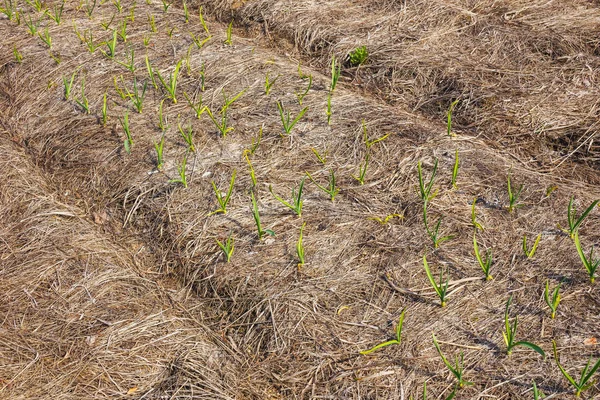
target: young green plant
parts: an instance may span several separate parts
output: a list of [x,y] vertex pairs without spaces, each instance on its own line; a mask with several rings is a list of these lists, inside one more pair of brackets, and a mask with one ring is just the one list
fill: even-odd
[[476,231],[479,230],[484,231],[484,227],[477,221],[476,212],[476,207],[477,198],[474,198],[471,207],[471,221]]
[[595,382],[591,379],[600,366],[600,359],[598,359],[591,369],[589,368],[591,363],[591,356],[581,373],[578,381],[575,380],[564,368],[560,363],[556,345],[556,343],[553,339],[553,350],[555,361],[560,370],[563,375],[575,389],[575,393],[576,397],[580,397],[581,393],[586,390],[593,386]]
[[169,75],[168,80],[157,70],[154,71],[158,77],[163,86],[167,93],[167,97],[175,104],[177,103],[176,94],[177,83],[177,79],[179,74],[182,63],[181,59],[176,65],[174,71]]
[[427,210],[427,203],[424,203],[423,208],[423,219],[426,230],[428,234],[434,245],[434,248],[438,248],[443,242],[454,238],[454,235],[441,236],[440,232],[439,232],[443,216],[439,218],[433,229],[431,229],[428,223]]
[[255,171],[251,162],[248,154],[251,153],[247,150],[243,152],[244,158],[245,158],[249,168],[249,171],[253,187],[255,187],[257,186],[257,182],[255,174]]
[[299,105],[302,105],[303,101],[305,97],[308,93],[312,86],[312,83],[313,79],[312,75],[309,75],[308,78],[309,80],[308,85],[305,91],[304,92],[296,93]]
[[15,58],[15,61],[20,64],[21,62],[22,64],[23,57],[21,53],[19,51],[16,46],[13,46],[13,54]]
[[303,223],[301,227],[299,237],[296,246],[296,252],[298,259],[298,267],[302,267],[305,263],[305,252],[303,242],[303,232],[306,225],[306,223]]
[[30,34],[33,36],[35,36],[38,31],[40,23],[40,20],[34,23],[32,19],[31,14],[28,19],[25,19],[25,25],[26,25],[28,29]]
[[540,400],[543,398],[545,398],[545,395],[538,389],[536,384],[534,380],[533,382],[533,389],[534,400]]
[[134,55],[134,49],[130,48],[128,52],[129,56],[128,60],[126,62],[122,62],[117,60],[114,60],[119,64],[123,66],[127,69],[133,74],[135,74],[136,66],[135,68]]
[[209,37],[211,36],[207,25],[205,20],[203,16],[203,12],[202,7],[201,5],[199,8],[199,19],[202,26],[206,33]]
[[117,30],[117,33],[118,35],[124,43],[127,42],[127,20],[124,19],[119,30]]
[[336,196],[339,192],[339,188],[337,188],[335,174],[333,169],[330,169],[330,174],[329,176],[328,187],[322,186],[312,177],[310,173],[306,172],[306,174],[313,183],[321,190],[330,196],[330,200],[333,202]]
[[62,16],[66,0],[63,0],[61,4],[59,5],[55,5],[52,11],[46,10],[46,15],[54,21],[56,22],[59,26],[62,20]]
[[224,254],[226,259],[226,262],[229,263],[233,252],[234,250],[234,240],[232,236],[232,234],[230,234],[224,243],[220,242],[217,238],[216,242]]
[[48,27],[46,27],[43,34],[39,32],[38,31],[38,35],[40,38],[48,47],[50,50],[52,47],[52,39],[49,33]]
[[434,334],[432,332],[433,342],[435,347],[443,362],[448,369],[455,377],[458,381],[458,387],[461,387],[473,385],[473,383],[468,381],[464,379],[464,356],[462,351],[459,356],[456,356],[454,365],[448,361],[441,351],[440,347]]
[[593,201],[591,205],[581,214],[578,218],[576,214],[576,209],[573,203],[574,198],[571,196],[568,207],[568,212],[567,214],[569,227],[568,232],[571,238],[574,239],[576,233],[581,225],[585,219],[599,202],[600,200]]
[[365,154],[364,160],[359,167],[359,172],[357,176],[352,175],[352,177],[360,183],[360,185],[364,185],[365,178],[368,167],[370,157],[370,153],[368,150]]
[[258,206],[254,193],[254,191],[251,192],[252,208],[252,212],[255,223],[257,228],[257,232],[259,240],[263,240],[262,239],[266,233],[267,234],[274,237],[275,233],[271,230],[267,229],[263,230],[260,218],[259,209],[258,211]]
[[401,313],[398,322],[396,326],[395,335],[395,339],[390,340],[380,343],[373,347],[367,350],[360,351],[360,355],[367,355],[372,353],[382,348],[392,345],[397,345],[401,344],[401,336],[405,314],[405,308]]
[[124,130],[126,134],[126,138],[124,141],[124,149],[129,155],[133,146],[133,141],[131,133],[128,115],[128,113],[126,112],[123,119],[119,119],[120,123]]
[[161,130],[164,133],[168,128],[167,120],[163,112],[163,106],[165,99],[163,99],[160,104],[159,107],[159,113],[158,118],[159,116],[159,121],[158,126]]
[[323,164],[327,164],[326,163],[328,152],[327,150],[322,154],[318,152],[315,148],[311,148],[311,150],[319,162]]
[[83,109],[86,114],[89,114],[90,112],[89,102],[88,99],[85,94],[85,77],[83,77],[81,85],[81,99],[75,99],[75,102]]
[[302,211],[303,202],[301,199],[305,180],[303,178],[299,185],[298,192],[294,189],[292,189],[292,203],[288,202],[274,193],[271,185],[269,185],[269,190],[274,197],[282,204],[294,211],[299,218]]
[[233,191],[236,175],[236,171],[234,168],[230,181],[229,187],[227,193],[224,195],[217,187],[214,181],[211,182],[212,186],[218,202],[220,208],[210,213],[209,216],[214,214],[221,213],[225,214],[227,212],[226,208],[230,200]]
[[227,126],[227,112],[230,106],[237,100],[246,92],[247,88],[240,92],[232,98],[227,97],[227,96],[223,90],[222,94],[224,98],[224,103],[220,110],[221,120],[219,122],[210,109],[206,105],[205,109],[209,117],[220,132],[222,137],[226,137],[227,133],[235,129]]
[[147,69],[148,74],[155,89],[158,89],[158,86],[156,82],[155,77],[154,71],[150,63],[148,55],[145,56],[145,61]]
[[524,234],[522,242],[522,249],[525,255],[528,259],[532,259],[534,256],[537,250],[537,248],[541,239],[542,234],[538,234],[531,249],[528,248],[527,242],[527,238],[526,234]]
[[163,168],[164,164],[164,160],[163,153],[165,140],[165,136],[164,133],[161,137],[161,139],[157,144],[155,141],[154,145],[157,155],[157,170],[160,170],[159,171]]
[[450,136],[456,136],[456,134],[452,132],[452,115],[455,107],[458,103],[460,99],[456,99],[456,100],[452,102],[447,112],[447,135]]
[[526,341],[521,341],[515,342],[515,336],[517,331],[518,323],[518,316],[515,316],[514,320],[512,324],[510,324],[509,317],[509,307],[512,300],[512,294],[508,300],[506,304],[504,316],[505,329],[502,333],[504,341],[506,345],[506,352],[507,356],[510,356],[514,347],[519,346],[527,347],[536,352],[545,358],[545,352],[538,346],[530,342]]
[[117,38],[117,30],[113,31],[113,35],[112,40],[110,40],[106,42],[105,43],[108,49],[107,51],[100,49],[103,54],[107,57],[113,60],[116,54]]
[[330,94],[331,92],[332,94],[335,89],[341,73],[341,66],[337,61],[335,55],[332,55],[331,66],[331,75]]
[[233,19],[229,24],[226,31],[226,39],[224,42],[225,45],[231,46],[232,44],[232,35],[233,23]]
[[78,71],[78,69],[76,69],[72,74],[70,78],[66,77],[63,76],[62,81],[63,79],[64,91],[64,99],[68,101],[71,97],[71,93],[76,75]]
[[187,145],[190,152],[195,153],[196,151],[193,141],[193,132],[192,127],[193,126],[189,125],[187,131],[184,131],[180,124],[178,124],[178,129],[180,133]]
[[197,118],[198,120],[207,108],[203,106],[202,96],[200,96],[200,99],[198,103],[195,103],[194,100],[189,97],[185,91],[183,94],[190,108],[194,111]]
[[435,291],[440,300],[441,307],[445,307],[448,293],[449,278],[447,276],[445,282],[443,280],[443,271],[440,271],[439,285],[434,279],[426,259],[425,254],[423,257],[423,264],[429,281],[431,285]]
[[456,149],[455,152],[455,162],[453,168],[452,175],[451,184],[454,189],[458,189],[456,181],[459,169],[459,156],[458,149]]
[[556,315],[556,312],[561,300],[561,297],[559,291],[561,283],[559,282],[558,286],[555,287],[551,296],[550,294],[549,285],[549,281],[547,280],[545,285],[544,294],[544,299],[546,303],[549,307],[551,311],[551,319],[554,319]]
[[147,82],[144,83],[141,94],[138,87],[137,77],[134,77],[134,84],[132,93],[128,91],[128,96],[131,100],[134,106],[138,113],[142,113],[143,103],[147,88]]
[[267,72],[265,79],[265,85],[264,83],[265,91],[265,95],[267,95],[268,96],[270,92],[272,87],[279,77],[279,75],[272,80],[269,79],[269,73]]
[[348,59],[351,65],[355,67],[357,67],[364,64],[367,60],[368,56],[368,51],[365,45],[355,48],[355,49],[349,53]]
[[492,254],[491,250],[487,250],[485,256],[485,262],[483,259],[480,252],[476,238],[476,233],[473,236],[473,242],[474,252],[477,260],[485,275],[486,282],[487,281],[494,279],[490,273],[490,269],[492,264]]
[[179,178],[177,179],[172,179],[168,182],[173,183],[181,183],[186,189],[188,186],[186,174],[187,164],[187,152],[184,156],[184,157],[180,166],[178,166],[178,170]]
[[294,126],[302,117],[307,111],[308,107],[303,108],[297,116],[290,122],[291,118],[290,111],[286,111],[282,105],[281,101],[278,101],[277,104],[278,109],[283,127],[286,134],[289,135]]
[[250,149],[245,150],[249,152],[249,154],[254,155],[260,144],[262,139],[264,124],[260,126],[260,128],[256,139],[252,138],[252,144],[250,148]]
[[600,265],[600,259],[594,259],[594,247],[591,248],[588,256],[586,256],[582,248],[579,237],[579,232],[576,230],[573,237],[574,242],[579,256],[587,272],[590,279],[590,283],[593,284],[595,283],[595,274],[597,270]]
[[510,171],[507,176],[507,187],[509,202],[508,210],[510,214],[511,213],[517,208],[522,206],[522,204],[518,204],[518,200],[521,193],[524,187],[523,183],[519,188],[515,194],[515,191],[514,193],[512,188],[510,176]]
[[436,157],[434,160],[434,164],[431,177],[426,184],[423,177],[422,166],[421,161],[419,161],[417,167],[418,171],[419,189],[420,196],[423,202],[427,203],[431,200],[437,195],[437,191],[431,194],[432,188],[434,183],[438,165],[438,160]]

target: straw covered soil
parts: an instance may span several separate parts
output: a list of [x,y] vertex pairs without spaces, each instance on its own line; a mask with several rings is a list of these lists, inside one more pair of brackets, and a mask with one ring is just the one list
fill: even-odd
[[[433,345],[433,332],[448,360],[464,354],[464,378],[473,383],[457,390],[456,399],[533,399],[532,382],[553,398],[575,398],[554,360],[551,341],[555,340],[562,365],[573,375],[600,356],[600,288],[591,282],[566,228],[569,199],[580,213],[600,196],[598,129],[600,8],[596,2],[446,1],[192,1],[165,6],[158,0],[97,3],[88,17],[92,2],[65,2],[60,25],[27,2],[12,0],[20,16],[0,19],[0,364],[0,399],[387,399],[420,398],[425,381],[430,398],[448,398],[457,383]],[[424,225],[417,169],[419,161],[426,180],[437,170],[427,213],[430,229],[441,219],[440,234],[453,237],[435,248]],[[523,346],[508,356],[502,336],[505,306],[511,295],[510,318],[520,317],[516,339],[534,342],[546,351],[546,358]],[[600,243],[600,209],[594,208],[578,231],[585,253]],[[442,308],[423,269],[424,254],[435,277],[443,270],[452,293]],[[473,251],[474,231],[482,253],[492,250],[492,280],[486,281]],[[332,54],[342,63],[342,75],[331,97],[330,122],[326,113]],[[547,280],[552,289],[560,283],[561,302],[554,320],[542,297]],[[304,178],[301,217],[279,202],[271,192],[287,200]],[[403,309],[405,313],[401,342],[363,356],[360,352],[392,338]],[[212,183],[225,194],[234,173],[235,179],[226,214],[220,213]],[[366,63],[357,67],[347,61],[348,52],[364,44],[370,53]],[[293,118],[307,108],[289,135],[284,132],[276,102]],[[174,102],[157,75],[168,81],[182,60]],[[507,175],[515,192],[523,184],[516,211],[508,212]],[[209,114],[221,122],[223,104],[236,98],[226,110],[228,132],[223,138]],[[529,245],[541,234],[536,256],[528,260],[520,246],[526,234]],[[251,206],[254,195],[263,229],[275,232],[259,239]],[[229,263],[216,243],[232,236],[235,247]],[[326,186],[332,172],[339,190],[334,201],[316,185]],[[446,109],[458,99],[453,115],[455,137],[446,134]],[[141,113],[134,106],[134,88],[147,84]],[[307,262],[301,266],[295,249],[301,232]],[[164,165],[159,169],[156,147],[164,137]],[[460,160],[455,189],[450,182],[457,153]],[[581,397],[599,397],[599,385],[592,385]],[[179,130],[193,132],[193,152]],[[129,122],[132,142],[126,147],[125,115]],[[61,2],[44,3],[53,17]],[[472,205],[477,219],[485,230],[473,230]],[[369,157],[363,185],[356,179]],[[201,4],[208,33],[197,15]],[[265,75],[274,84],[265,94]],[[370,141],[385,138],[367,148],[364,131]],[[101,112],[106,93],[106,121]],[[155,88],[147,69],[154,69]],[[187,187],[177,181],[184,172]]]

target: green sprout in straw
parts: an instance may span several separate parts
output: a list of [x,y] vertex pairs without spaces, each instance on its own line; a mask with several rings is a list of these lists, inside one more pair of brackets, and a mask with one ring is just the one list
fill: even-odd
[[301,199],[305,180],[303,178],[299,185],[298,192],[294,189],[292,189],[292,203],[288,202],[274,193],[271,185],[269,185],[269,190],[274,197],[282,204],[294,211],[299,218],[302,211],[303,202]]
[[302,117],[307,111],[308,107],[303,108],[297,116],[291,121],[291,117],[290,112],[285,110],[281,102],[278,100],[277,105],[281,120],[285,133],[289,135],[291,131],[295,125]]
[[271,236],[275,235],[274,231],[273,231],[269,229],[263,230],[260,218],[259,209],[258,211],[258,206],[254,193],[254,191],[251,192],[252,208],[252,212],[255,223],[257,228],[257,232],[259,240],[263,240],[262,239],[266,233],[267,234]]
[[440,271],[439,285],[434,279],[426,259],[425,254],[423,257],[423,264],[429,281],[439,298],[441,307],[445,307],[448,293],[447,294],[448,289],[449,279],[447,276],[444,283],[443,276],[443,271]]
[[368,165],[370,157],[370,153],[367,151],[365,154],[364,160],[359,167],[359,172],[357,176],[352,175],[352,177],[360,183],[360,185],[364,185],[365,177],[368,167]]
[[164,164],[163,152],[165,139],[165,135],[163,134],[161,138],[160,142],[154,144],[157,155],[157,170],[161,170],[163,168]]
[[559,358],[557,351],[556,343],[553,339],[553,349],[555,361],[560,370],[563,375],[575,389],[575,393],[576,397],[580,397],[581,393],[586,390],[593,386],[595,382],[591,379],[600,366],[600,359],[598,359],[591,369],[589,368],[591,363],[591,356],[581,373],[578,381],[575,380],[564,368],[560,363]]
[[573,203],[573,197],[571,197],[568,207],[568,212],[567,214],[569,227],[568,232],[571,238],[574,239],[576,233],[581,225],[585,219],[599,202],[600,200],[593,201],[591,205],[581,214],[578,218],[576,214],[576,209]]
[[485,279],[488,281],[494,279],[490,273],[490,269],[492,264],[492,254],[491,250],[487,250],[485,256],[485,262],[483,259],[479,250],[478,245],[475,233],[473,236],[473,242],[474,252],[477,260],[480,266],[485,274]]
[[180,133],[187,145],[190,152],[195,153],[196,151],[193,141],[193,134],[192,125],[188,126],[187,131],[183,130],[180,124],[178,124],[178,129]]
[[597,270],[600,265],[600,259],[594,259],[594,247],[591,248],[588,256],[586,256],[582,248],[579,237],[579,232],[576,230],[573,238],[579,256],[590,278],[590,283],[593,284],[595,283],[595,274]]
[[432,188],[434,183],[438,165],[438,160],[436,157],[434,160],[434,164],[431,177],[430,176],[429,182],[425,183],[423,176],[422,169],[422,165],[420,160],[417,166],[418,171],[419,189],[420,196],[424,203],[428,203],[431,200],[437,195],[437,191],[431,194]]
[[233,190],[235,180],[236,176],[236,171],[234,168],[230,181],[229,187],[227,193],[224,195],[217,187],[214,181],[211,182],[212,186],[218,202],[220,208],[210,213],[209,216],[214,214],[221,213],[225,214],[227,212],[226,208],[230,200]]
[[174,70],[169,76],[168,81],[157,69],[155,72],[163,86],[167,92],[167,97],[175,104],[177,103],[176,94],[177,80],[182,63],[181,59],[176,65]]
[[264,84],[265,90],[265,95],[267,95],[268,96],[275,82],[278,80],[279,76],[279,75],[272,80],[269,79],[269,73],[267,72],[265,79],[265,86]]
[[126,134],[126,138],[124,141],[124,146],[125,150],[129,155],[133,146],[133,141],[130,129],[128,114],[127,111],[124,116],[123,120],[119,119],[120,122]]
[[459,169],[459,156],[458,149],[456,149],[455,152],[455,161],[453,169],[452,174],[451,184],[454,189],[458,189],[456,181]]
[[224,254],[226,258],[226,262],[229,263],[233,252],[234,250],[234,240],[232,236],[232,234],[230,234],[224,243],[223,243],[218,240],[216,240],[217,243],[220,248]]
[[428,223],[427,212],[427,203],[424,203],[423,210],[423,219],[426,231],[433,243],[436,250],[443,242],[454,238],[454,235],[450,235],[442,236],[439,231],[443,219],[443,215],[439,218],[433,229],[431,229]]
[[302,105],[303,101],[305,97],[311,89],[312,85],[313,78],[312,75],[309,75],[308,78],[309,80],[308,85],[305,91],[300,93],[296,93],[299,105]]
[[396,326],[395,335],[395,339],[390,340],[380,343],[373,347],[367,350],[360,351],[360,355],[367,355],[372,353],[380,349],[391,345],[400,344],[401,342],[401,336],[405,314],[405,308],[401,313],[398,322]]
[[232,35],[233,23],[233,19],[229,24],[226,31],[226,39],[224,42],[225,45],[231,46],[232,44]]
[[522,249],[525,255],[528,259],[532,259],[534,257],[542,235],[538,234],[531,249],[528,248],[527,241],[527,236],[525,235],[523,236],[522,245]]
[[256,140],[253,137],[252,142],[252,146],[250,147],[252,148],[245,150],[249,152],[249,154],[254,155],[260,144],[261,143],[264,125],[264,123],[259,130]]
[[296,246],[296,251],[298,259],[298,267],[302,267],[305,263],[305,252],[303,242],[303,232],[306,225],[306,223],[302,223],[304,224],[301,227],[299,237]]
[[455,376],[458,381],[458,387],[461,387],[473,385],[473,383],[465,380],[463,376],[464,374],[464,357],[462,352],[456,357],[454,365],[448,361],[441,351],[440,347],[434,334],[432,334],[434,345],[443,362],[450,372]]
[[533,389],[534,400],[539,400],[546,397],[545,396],[538,388],[534,380],[533,382]]
[[178,166],[178,170],[179,178],[177,179],[172,179],[168,182],[173,183],[181,183],[186,189],[188,186],[186,174],[187,162],[187,152],[184,156],[184,157],[180,166]]
[[477,198],[474,198],[471,207],[471,222],[475,229],[475,230],[479,230],[484,231],[484,227],[477,221],[476,212],[476,207],[475,209]]
[[524,187],[523,183],[521,185],[517,191],[517,193],[513,192],[511,182],[510,175],[510,171],[507,176],[507,188],[509,200],[509,204],[508,209],[509,213],[512,213],[515,208],[523,206],[521,205],[523,204],[518,204],[518,199]]
[[544,291],[544,299],[546,303],[549,307],[551,311],[551,319],[554,319],[556,315],[556,312],[561,300],[561,297],[559,291],[561,283],[559,282],[558,286],[555,287],[550,297],[549,283],[547,279]]
[[76,103],[84,110],[86,114],[89,114],[90,112],[89,102],[88,99],[85,94],[85,77],[83,77],[81,85],[81,99],[75,99]]
[[64,77],[62,78],[64,87],[64,94],[65,100],[69,100],[71,96],[71,91],[74,83],[75,77],[78,71],[78,69],[76,69],[72,74],[70,78]]
[[198,103],[195,103],[194,100],[189,97],[186,92],[183,92],[184,96],[190,108],[195,112],[197,119],[199,119],[206,109],[203,105],[202,96],[200,96],[200,99]]
[[311,148],[311,150],[315,156],[318,160],[320,162],[323,164],[326,164],[326,161],[328,153],[329,152],[325,151],[324,154],[319,153],[315,148]]
[[510,356],[514,347],[518,346],[522,346],[527,347],[534,351],[538,353],[545,358],[545,352],[538,346],[530,342],[526,341],[521,341],[515,342],[515,338],[517,330],[518,324],[518,316],[515,316],[512,326],[509,321],[509,307],[512,300],[512,294],[508,300],[506,304],[504,316],[505,325],[505,329],[502,333],[506,347],[506,354]]
[[335,197],[339,192],[339,188],[337,188],[335,174],[333,170],[334,169],[330,169],[329,181],[327,187],[322,186],[312,177],[310,173],[306,172],[306,174],[313,183],[321,190],[329,195],[332,202],[334,201]]
[[456,100],[452,102],[447,112],[447,135],[450,136],[456,136],[456,134],[452,132],[452,114],[456,105],[458,104],[459,100],[460,99],[456,99]]

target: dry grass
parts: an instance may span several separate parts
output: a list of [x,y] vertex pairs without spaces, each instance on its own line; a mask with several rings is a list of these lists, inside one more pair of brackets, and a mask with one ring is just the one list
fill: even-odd
[[[243,6],[220,1],[207,5],[219,20],[228,22],[232,11],[240,23],[263,25],[265,32],[257,38],[233,34],[233,46],[224,46],[226,24],[208,19],[213,39],[197,50],[188,33],[202,34],[194,5],[192,22],[185,24],[181,7],[173,4],[166,15],[156,0],[154,4],[137,3],[126,43],[119,41],[117,60],[125,61],[127,45],[135,50],[138,80],[147,80],[144,55],[164,74],[190,51],[190,72],[183,66],[176,104],[163,103],[170,127],[166,134],[164,171],[157,172],[153,143],[161,138],[157,114],[163,93],[150,87],[140,115],[114,91],[113,77],[122,75],[126,86],[132,87],[133,73],[99,53],[89,54],[69,23],[49,24],[56,64],[40,41],[12,22],[0,20],[0,151],[2,159],[0,254],[1,263],[0,394],[7,398],[272,399],[295,398],[402,398],[418,394],[425,380],[432,396],[448,394],[453,384],[430,340],[434,331],[447,355],[465,352],[466,377],[476,384],[461,391],[460,398],[531,398],[531,381],[556,398],[568,398],[568,388],[552,360],[518,348],[509,359],[504,354],[501,332],[505,301],[513,294],[512,313],[520,316],[518,339],[531,340],[550,352],[552,339],[557,339],[563,364],[579,368],[599,351],[591,340],[600,337],[598,286],[590,286],[571,240],[556,225],[565,225],[568,200],[574,194],[579,210],[600,196],[596,153],[593,146],[568,158],[569,141],[588,144],[595,138],[595,85],[577,98],[575,76],[581,77],[587,62],[592,76],[597,58],[581,31],[594,32],[594,16],[582,6],[524,8],[514,1],[492,6],[417,3],[405,9],[390,2],[248,2]],[[427,174],[438,157],[437,195],[430,205],[430,220],[443,215],[442,229],[456,237],[434,250],[423,226],[415,167],[420,159]],[[325,110],[329,77],[326,63],[332,51],[342,56],[360,43],[369,46],[370,64],[357,70],[344,67],[344,79],[333,95],[332,125],[328,126]],[[334,202],[307,180],[301,219],[270,196],[268,186],[287,196],[308,170],[322,184],[334,168],[341,191]],[[222,139],[206,114],[197,120],[182,94],[199,95],[214,113],[223,104],[222,91],[231,96],[245,89],[244,95],[229,108],[228,117],[235,130]],[[263,125],[264,137],[252,160],[258,182],[256,189],[263,225],[277,234],[259,242],[250,210],[251,180],[243,153]],[[81,32],[91,29],[99,42],[113,36],[99,24],[108,21],[116,8],[107,2],[91,18],[67,4],[64,21],[74,21]],[[447,268],[457,290],[445,308],[440,308],[424,274],[421,258],[425,252],[434,271]],[[487,229],[477,236],[481,249],[494,249],[493,281],[485,283],[473,253],[470,203],[476,197],[478,219]],[[188,189],[170,182],[187,150],[176,126],[193,125],[196,154],[189,154]],[[62,78],[81,66],[73,93],[78,96],[84,73],[92,115],[63,98]],[[365,153],[360,122],[365,119],[371,138],[392,134],[374,146],[364,186],[354,180]],[[564,282],[557,320],[550,320],[542,296],[545,279]],[[357,353],[389,338],[402,310],[407,309],[402,344],[363,357]],[[563,52],[579,50],[583,55],[566,63],[535,50],[535,43],[554,43],[558,34],[566,37]],[[210,181],[225,189],[235,168],[238,173],[227,215],[208,215],[218,207]],[[276,99],[295,115],[306,105],[310,109],[288,136],[283,137]],[[514,185],[524,184],[521,209],[507,213],[506,176],[510,169]],[[459,98],[457,138],[446,137],[443,112],[452,99]],[[598,212],[591,214],[581,231],[585,248],[600,241]],[[295,97],[308,83],[298,77],[296,56],[309,61],[303,71],[314,76],[314,85],[300,108]],[[520,251],[522,235],[532,236],[543,235],[535,260],[525,260]],[[128,110],[134,143],[130,156],[123,150],[124,133],[118,121]],[[232,233],[236,246],[231,263],[225,263],[216,243]],[[303,222],[307,264],[298,268],[294,247]],[[449,188],[455,148],[461,157],[457,191]],[[108,92],[110,117],[106,128],[99,123],[101,99]],[[155,15],[157,30],[146,49],[142,38],[150,32],[147,15]],[[371,219],[395,213],[405,216],[383,225]],[[279,76],[269,96],[264,95],[264,78]],[[325,167],[315,159],[310,148],[329,153]],[[125,11],[115,18],[114,28],[127,16],[132,3],[123,1]],[[206,92],[199,91],[201,64],[206,67]],[[13,45],[24,55],[22,65],[12,59]],[[530,134],[537,123],[546,124],[545,133]],[[559,187],[548,197],[547,187]]]
[[[599,158],[598,134],[598,67],[600,20],[597,4],[587,1],[552,2],[511,0],[488,2],[459,0],[402,2],[384,1],[330,1],[294,2],[282,0],[234,1],[202,2],[225,22],[233,15],[241,27],[251,31],[259,31],[279,46],[293,47],[309,63],[325,70],[332,53],[343,59],[355,48],[365,44],[369,50],[369,62],[363,66],[346,69],[346,77],[356,88],[365,88],[382,100],[422,115],[442,117],[453,99],[460,99],[456,115],[457,127],[465,132],[482,135],[512,148],[519,148],[524,141],[528,142],[529,156],[549,166],[555,166],[571,157],[597,165]],[[545,147],[550,145],[554,152],[549,152]]]

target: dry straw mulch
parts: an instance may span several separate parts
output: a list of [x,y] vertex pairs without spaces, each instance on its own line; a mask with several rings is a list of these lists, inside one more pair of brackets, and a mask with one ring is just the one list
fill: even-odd
[[[197,18],[196,5],[188,4],[192,17],[186,24],[180,3],[165,11],[158,1],[136,3],[133,22],[128,17],[133,3],[124,0],[120,15],[111,3],[99,4],[91,20],[72,4],[67,4],[61,25],[45,20],[54,46],[49,50],[23,24],[0,20],[0,161],[4,173],[0,191],[0,394],[6,398],[70,398],[206,399],[258,398],[407,398],[417,396],[426,380],[431,396],[449,395],[453,381],[431,343],[434,331],[449,358],[464,352],[466,378],[476,383],[460,391],[459,398],[531,398],[531,380],[557,398],[568,398],[569,388],[551,358],[518,348],[509,358],[502,343],[504,305],[512,294],[511,316],[519,315],[518,339],[534,341],[551,354],[551,342],[556,339],[564,366],[575,373],[590,356],[599,357],[594,340],[600,336],[599,285],[590,285],[571,240],[557,226],[565,226],[568,200],[573,196],[580,211],[600,196],[592,146],[570,157],[566,131],[556,130],[566,146],[533,135],[518,113],[548,112],[546,100],[531,108],[565,83],[554,79],[545,96],[524,85],[505,99],[502,87],[515,84],[496,76],[494,82],[483,71],[475,50],[485,51],[484,42],[475,42],[487,30],[490,38],[517,46],[527,39],[520,34],[529,14],[511,2],[504,12],[517,26],[477,17],[476,10],[418,3],[405,9],[390,2],[245,2],[204,4],[216,17],[207,19],[212,38],[199,50],[191,39],[207,37]],[[166,100],[165,167],[157,172],[154,145],[163,135],[158,127],[158,109],[164,98],[163,89],[154,89],[146,72],[145,55],[156,70],[169,74],[179,60],[185,60],[177,88],[177,103]],[[417,194],[417,162],[421,161],[426,176],[430,176],[435,159],[440,163],[428,216],[432,222],[443,216],[440,230],[455,237],[434,249],[422,223],[422,204]],[[333,115],[329,126],[325,112],[330,78],[326,67],[332,51],[341,56],[357,44],[367,44],[372,55],[369,64],[356,70],[344,67],[344,74],[332,97]],[[111,29],[127,20],[127,41],[118,40],[116,60],[124,62],[133,49],[135,74],[97,50],[91,54],[74,33],[92,32],[96,43],[112,38],[112,30],[100,27],[115,15]],[[304,194],[304,208],[300,219],[271,196],[270,189],[287,199],[307,171],[324,185],[330,170],[335,171],[340,191],[334,202],[307,179]],[[183,92],[216,112],[228,98],[246,90],[228,110],[228,123],[235,129],[222,139],[205,111],[199,119],[187,104]],[[481,249],[494,249],[493,281],[486,282],[472,252],[471,203],[475,200],[478,221],[486,228],[477,234]],[[437,275],[443,268],[456,291],[442,309],[428,284],[421,261],[424,254]],[[230,46],[223,44],[231,12],[240,24],[261,14],[264,34],[235,29]],[[77,70],[73,96],[79,98],[85,76],[85,95],[90,99],[91,115],[64,97],[63,79]],[[542,300],[543,284],[561,282],[562,303],[555,321]],[[238,172],[227,214],[210,215],[217,207],[211,181],[225,191],[233,172]],[[391,338],[402,309],[407,310],[402,342],[364,357],[359,352]],[[134,78],[149,85],[141,114],[115,88],[132,90]],[[600,242],[600,212],[592,213],[580,231],[585,249]],[[307,106],[308,113],[284,137],[275,101],[280,101],[294,116]],[[456,112],[459,128],[456,138],[446,136],[443,111],[453,98],[463,99]],[[257,195],[264,229],[274,229],[276,236],[258,240],[250,208],[250,193]],[[439,34],[411,40],[416,48],[399,39],[419,12],[420,24]],[[390,135],[372,147],[364,185],[357,183],[356,176],[365,156],[363,119],[370,139]],[[537,80],[556,72],[551,61],[530,49],[527,68],[540,68]],[[513,186],[525,185],[515,213],[507,213],[506,177],[510,170]],[[533,261],[523,258],[520,239],[543,234],[539,249]],[[232,262],[225,263],[214,239],[236,238]],[[263,139],[250,159],[258,182],[253,189],[244,150],[250,148],[262,127]],[[120,121],[127,112],[131,123],[133,145],[131,155],[122,148],[125,137]],[[443,52],[425,51],[425,43],[445,40],[442,48],[462,63],[442,63]],[[308,263],[300,267],[294,251],[302,223]],[[193,127],[196,153],[188,152],[177,125]],[[300,107],[295,96],[308,86],[298,74],[299,61],[304,73],[313,75],[313,85]],[[547,97],[561,106],[552,111],[556,122],[568,116],[569,98]],[[188,187],[170,182],[186,156]],[[535,86],[530,70],[512,69],[506,76]],[[449,183],[456,149],[461,159],[456,190]],[[440,31],[444,21],[478,24],[450,32]],[[563,13],[544,23],[570,33]],[[592,134],[595,122],[576,115],[575,126]],[[474,99],[489,90],[490,96],[504,97],[488,107]],[[107,92],[109,121],[101,125],[102,98]],[[266,74],[278,78],[268,96],[263,88]],[[554,36],[531,29],[532,37],[552,41]],[[386,26],[398,29],[397,36],[382,40]],[[365,15],[379,18],[381,27],[365,25]],[[397,74],[414,68],[414,80],[401,79]],[[375,220],[395,213],[403,216],[381,224]],[[453,77],[456,85],[446,90],[439,81]],[[324,166],[313,155],[312,149],[328,156]],[[582,10],[580,25],[594,29]],[[23,63],[15,63],[13,47],[23,54]],[[151,32],[148,16],[154,15],[157,32]],[[472,41],[452,39],[453,35],[472,35]],[[23,15],[40,16],[23,4]],[[500,14],[500,5],[490,8],[487,15]],[[598,387],[590,389],[590,397],[598,395]],[[494,42],[486,48],[505,49]]]

